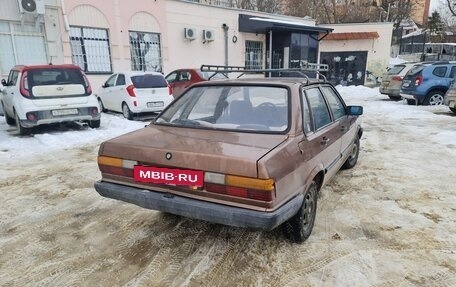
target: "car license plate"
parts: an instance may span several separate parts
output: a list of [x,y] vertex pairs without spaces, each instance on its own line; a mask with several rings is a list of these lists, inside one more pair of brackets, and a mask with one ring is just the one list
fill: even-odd
[[204,182],[204,172],[202,171],[181,169],[161,168],[154,167],[148,166],[143,166],[136,165],[134,168],[134,181],[139,182],[146,182],[158,184],[177,185],[181,186],[202,187]]
[[403,82],[402,86],[405,87],[409,87],[410,83],[410,81],[403,81]]
[[53,116],[59,116],[70,115],[74,115],[78,114],[78,109],[63,109],[61,110],[53,110],[52,113]]
[[161,107],[165,106],[164,105],[164,102],[148,102],[147,105],[148,108]]

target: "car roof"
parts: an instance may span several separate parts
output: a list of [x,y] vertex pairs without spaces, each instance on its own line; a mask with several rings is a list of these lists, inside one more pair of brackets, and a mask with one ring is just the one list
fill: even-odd
[[161,73],[152,71],[118,71],[112,74],[124,74],[130,76],[147,75],[154,75],[165,76]]
[[58,65],[50,64],[45,64],[43,65],[17,65],[13,67],[13,70],[17,70],[21,72],[25,70],[44,69],[50,69],[48,68],[57,69],[76,69],[80,70],[82,69],[78,66],[73,64],[56,64]]
[[315,79],[298,78],[276,77],[266,78],[255,78],[229,79],[223,80],[223,79],[215,81],[207,81],[196,83],[195,86],[212,86],[227,85],[225,84],[232,85],[237,84],[244,85],[242,84],[249,85],[269,85],[267,86],[276,85],[281,85],[292,86],[297,84],[301,85],[305,85],[318,84],[324,83],[331,84],[323,80]]

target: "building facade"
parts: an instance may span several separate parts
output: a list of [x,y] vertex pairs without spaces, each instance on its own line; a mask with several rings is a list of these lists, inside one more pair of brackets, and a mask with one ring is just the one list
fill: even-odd
[[[86,0],[3,0],[0,12],[0,74],[4,78],[14,64],[73,63],[80,66],[85,72],[95,90],[106,80],[108,75],[114,72],[129,70],[158,71],[166,74],[177,68],[197,68],[203,64],[243,66],[250,68],[280,68],[297,67],[304,62],[320,62],[320,47],[328,47],[326,37],[333,28],[317,26],[314,20],[249,11],[179,0],[116,0],[108,1]],[[33,2],[35,6],[23,8],[24,2]],[[353,30],[360,25],[355,24]]]

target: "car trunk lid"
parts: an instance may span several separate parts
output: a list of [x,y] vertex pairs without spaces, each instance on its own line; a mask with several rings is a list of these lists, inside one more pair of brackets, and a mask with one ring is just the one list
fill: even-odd
[[151,126],[105,142],[100,150],[100,155],[120,158],[139,162],[140,164],[161,167],[169,167],[207,171],[211,172],[252,177],[258,177],[257,161],[274,148],[289,137],[284,134],[271,134],[245,133],[185,128],[172,128],[165,126],[153,125]]

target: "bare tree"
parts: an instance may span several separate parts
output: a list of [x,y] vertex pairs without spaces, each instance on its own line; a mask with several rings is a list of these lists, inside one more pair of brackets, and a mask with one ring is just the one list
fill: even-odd
[[449,8],[450,12],[453,16],[456,16],[456,1],[448,0],[446,0],[448,8]]

